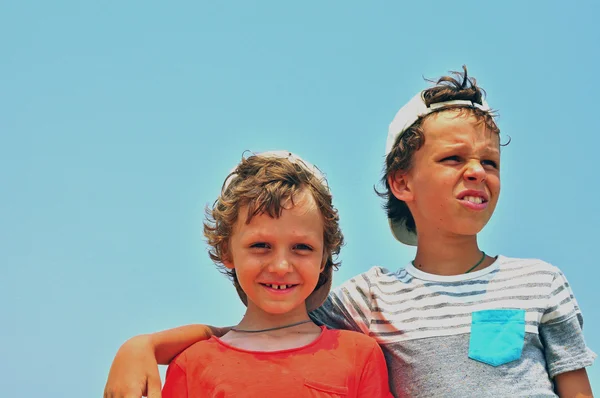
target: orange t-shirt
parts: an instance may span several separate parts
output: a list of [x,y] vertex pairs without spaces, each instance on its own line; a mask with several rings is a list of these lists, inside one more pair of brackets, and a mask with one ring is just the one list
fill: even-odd
[[388,398],[392,396],[389,390],[387,369],[383,353],[375,340],[363,334],[340,330],[330,330],[323,326],[321,335],[313,342],[305,346],[293,349],[271,352],[257,352],[243,350],[229,345],[215,337],[192,345],[173,360],[168,369],[162,394],[162,398],[220,397],[252,397],[267,398],[283,396],[292,397],[349,397]]

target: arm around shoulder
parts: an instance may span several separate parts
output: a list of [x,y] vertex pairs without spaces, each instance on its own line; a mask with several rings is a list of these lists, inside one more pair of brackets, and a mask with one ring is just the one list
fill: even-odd
[[159,398],[161,391],[161,381],[157,363],[154,354],[149,335],[139,335],[130,339],[120,347],[112,363],[104,391],[104,398],[113,398],[136,397],[148,396],[150,398]]
[[189,325],[158,332],[153,334],[139,335],[130,339],[121,346],[114,359],[110,369],[104,393],[104,398],[139,397],[145,396],[152,397],[160,397],[161,383],[158,364],[168,365],[177,355],[196,342],[209,339],[213,335],[220,336],[227,332],[229,328],[220,328],[204,325]]
[[150,335],[151,342],[156,360],[158,364],[167,365],[171,362],[174,357],[193,344],[200,341],[207,340],[213,335],[219,337],[228,332],[230,328],[222,328],[206,325],[197,324],[183,326],[154,333]]

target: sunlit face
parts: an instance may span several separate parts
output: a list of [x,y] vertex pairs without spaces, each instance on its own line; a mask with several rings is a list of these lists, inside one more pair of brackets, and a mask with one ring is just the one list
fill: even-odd
[[305,311],[305,301],[315,288],[321,271],[323,270],[324,226],[321,213],[312,195],[307,190],[303,190],[294,199],[294,207],[289,200],[279,218],[271,218],[267,213],[255,216],[246,224],[247,207],[240,208],[238,218],[228,245],[231,261],[224,262],[227,267],[235,270],[240,285],[248,297],[248,310],[259,310],[269,314],[284,314],[294,311]]
[[478,123],[472,115],[454,110],[450,110],[431,115],[422,124],[426,143],[414,154],[412,168],[406,175],[392,177],[394,194],[400,199],[406,202],[415,220],[419,235],[426,234],[435,236],[440,233],[452,235],[475,235],[487,224],[495,209],[500,191],[500,158],[498,134],[487,130],[485,124]]

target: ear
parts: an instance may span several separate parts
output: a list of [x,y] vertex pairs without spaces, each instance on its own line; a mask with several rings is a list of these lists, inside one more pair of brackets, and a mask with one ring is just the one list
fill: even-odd
[[223,264],[226,268],[231,270],[235,269],[235,268],[232,257],[227,244],[223,244],[222,249],[222,262]]
[[398,199],[405,202],[409,202],[414,199],[414,195],[411,186],[410,180],[408,174],[404,174],[399,170],[389,174],[387,178],[391,193]]
[[222,263],[226,268],[231,270],[235,269],[234,265],[232,261],[228,259],[223,259]]

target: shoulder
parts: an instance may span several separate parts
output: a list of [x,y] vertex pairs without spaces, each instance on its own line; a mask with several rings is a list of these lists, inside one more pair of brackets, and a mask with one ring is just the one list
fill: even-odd
[[362,369],[373,361],[380,363],[385,363],[384,355],[381,348],[378,344],[375,339],[363,333],[345,330],[330,330],[336,337],[335,356],[341,360],[349,364],[354,364],[355,367]]
[[519,277],[525,277],[542,278],[545,276],[552,280],[558,276],[563,275],[559,268],[543,260],[534,258],[518,258],[502,256],[498,256],[499,267],[499,271],[503,273],[512,274]]
[[374,347],[379,347],[375,339],[363,333],[352,331],[347,330],[331,329],[327,329],[327,333],[330,333],[333,338],[339,343],[340,348],[346,348],[370,352]]
[[346,306],[350,304],[354,306],[371,308],[371,295],[374,289],[379,291],[382,285],[390,284],[397,280],[395,274],[382,267],[373,267],[367,271],[353,277],[331,290],[328,300],[332,303],[336,303],[339,306]]
[[364,277],[377,279],[396,278],[396,276],[397,272],[393,272],[384,267],[378,266],[373,266],[367,271],[359,275],[365,276]]
[[374,285],[377,285],[383,283],[396,281],[398,279],[397,272],[392,272],[387,269],[383,267],[378,266],[374,266],[367,271],[360,274],[356,276],[351,278],[342,284],[339,288],[346,288],[354,286],[360,286],[370,288]]
[[193,344],[187,348],[175,357],[172,362],[183,368],[188,364],[192,362],[196,362],[200,359],[216,351],[218,344],[214,338],[210,338],[212,339],[197,342]]

